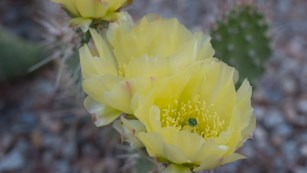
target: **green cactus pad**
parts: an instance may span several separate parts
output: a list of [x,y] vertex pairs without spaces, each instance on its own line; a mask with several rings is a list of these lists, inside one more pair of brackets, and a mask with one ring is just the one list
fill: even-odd
[[3,28],[0,28],[0,62],[1,60],[0,67],[0,82],[1,82],[24,76],[28,73],[28,69],[32,66],[40,62],[46,55],[46,51],[40,44],[25,40],[10,32]]
[[270,42],[270,38],[268,36],[268,26],[265,21],[264,14],[258,11],[255,7],[247,5],[239,6],[233,10],[230,11],[226,18],[222,20],[217,22],[211,33],[212,39],[212,45],[216,52],[215,56],[225,62],[237,68],[240,74],[240,84],[246,77],[254,84],[259,77],[264,71],[265,64],[271,54]]

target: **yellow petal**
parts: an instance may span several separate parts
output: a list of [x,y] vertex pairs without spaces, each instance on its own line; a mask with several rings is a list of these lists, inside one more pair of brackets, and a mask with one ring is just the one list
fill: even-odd
[[106,5],[100,1],[96,0],[75,0],[76,5],[77,9],[82,17],[89,18],[100,18],[104,16],[106,14],[107,10],[107,5]]
[[158,78],[162,76],[166,76],[170,73],[169,68],[170,65],[168,59],[159,57],[153,57],[143,56],[145,57],[136,58],[130,61],[126,69],[126,76],[130,78],[140,76],[144,76],[149,77]]
[[127,4],[127,0],[112,0],[108,1],[109,5],[108,3],[109,9],[108,11],[116,11],[117,10],[124,5],[125,5],[126,2]]
[[123,112],[128,114],[132,114],[133,113],[131,109],[130,102],[132,98],[132,87],[133,87],[129,81],[121,81],[120,83],[112,87],[112,89],[104,93],[104,96],[106,103]]
[[121,81],[121,79],[111,75],[105,75],[103,76],[97,76],[89,78],[86,78],[83,82],[83,90],[92,98],[100,103],[105,104],[106,102],[104,96],[105,92],[112,89],[113,86]]
[[[210,37],[201,33],[195,33],[193,36],[179,47],[175,54],[172,58],[171,61],[173,62],[170,64],[174,64],[174,66],[178,67],[178,59],[181,61],[189,61],[190,64],[192,61],[204,59],[211,58],[213,57],[214,51],[210,43]],[[180,63],[185,65],[188,63]]]
[[222,62],[215,60],[216,61],[207,62],[202,65],[208,70],[204,70],[205,74],[201,84],[201,97],[205,99],[208,104],[213,106],[218,115],[228,123],[236,103],[236,94],[235,87],[233,82],[234,78],[235,69],[227,65]]
[[109,61],[104,58],[97,57],[93,57],[87,45],[85,45],[79,49],[80,58],[80,62],[82,74],[84,78],[88,78],[92,76],[103,75],[107,74],[111,74],[116,75],[117,73],[115,66]]
[[113,63],[114,64],[116,64],[116,62],[113,56],[110,48],[106,42],[102,37],[96,30],[92,29],[90,29],[90,32],[95,44],[95,46],[98,52],[100,57],[109,61]]
[[168,144],[164,142],[162,137],[159,134],[155,133],[147,133],[141,132],[137,134],[138,139],[146,146],[146,149],[150,156],[155,157],[161,158],[165,159],[170,160],[174,163],[180,164],[184,163],[188,163],[190,162],[177,147],[171,144]]
[[171,164],[171,165],[167,167],[167,168],[162,171],[162,173],[192,173],[192,171],[187,167],[182,166],[173,164]]
[[242,155],[237,153],[233,153],[233,154],[226,156],[223,158],[222,165],[232,162],[236,161],[237,160],[245,159],[246,157]]
[[233,152],[238,148],[239,148],[252,132],[253,131],[255,127],[255,123],[256,119],[252,113],[253,110],[251,106],[251,100],[250,102],[252,88],[247,80],[245,80],[242,84],[237,93],[237,99],[236,106],[233,111],[228,129],[217,139],[218,143],[223,143],[227,144],[230,148],[228,152],[229,153]]
[[217,154],[213,154],[209,155],[207,154],[202,164],[199,166],[193,169],[193,171],[197,172],[199,171],[206,170],[210,170],[215,168],[221,164],[222,162],[222,155],[219,154],[221,153],[215,153]]
[[[119,61],[125,63],[130,60],[134,58],[142,57],[145,55],[152,57],[158,56],[165,57],[169,56],[175,52],[179,47],[182,44],[186,41],[191,37],[191,33],[175,19],[168,19],[149,21],[145,16],[138,25],[131,29],[127,30],[125,25],[117,27],[117,38],[113,38],[114,52],[116,56]],[[125,34],[120,34],[125,30]],[[113,30],[113,34],[115,29],[110,29]]]
[[91,22],[92,22],[92,19],[84,18],[76,17],[78,18],[74,18],[69,21],[69,23],[73,26],[75,26],[80,27],[83,33],[87,32],[89,30]]
[[75,1],[76,0],[52,0],[53,2],[61,4],[65,7],[63,8],[66,8],[69,12],[70,13],[74,16],[79,16],[79,13],[76,6]]
[[181,73],[175,74],[172,76],[168,78],[165,78],[158,83],[157,84],[154,91],[153,90],[155,97],[155,103],[159,105],[158,106],[162,107],[166,107],[171,103],[175,101],[173,100],[178,100],[188,81],[190,77],[190,75],[191,74],[183,72],[185,73]]

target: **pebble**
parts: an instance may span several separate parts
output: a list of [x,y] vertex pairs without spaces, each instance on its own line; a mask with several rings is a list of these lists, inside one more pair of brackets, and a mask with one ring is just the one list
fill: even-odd
[[22,141],[20,141],[15,148],[6,155],[6,157],[2,158],[0,161],[0,172],[3,171],[9,171],[18,170],[23,168],[26,162],[24,156],[24,155],[28,148],[28,144],[26,142]]
[[289,122],[293,122],[297,121],[297,112],[295,106],[294,100],[292,99],[285,99],[283,104],[282,105],[282,109],[284,110],[286,117]]
[[20,152],[16,151],[13,151],[7,155],[4,159],[0,160],[0,172],[3,171],[9,171],[21,169],[25,164],[25,161],[22,154]]
[[284,165],[285,161],[284,158],[278,157],[274,159],[274,171],[275,171],[279,173],[286,173],[285,164]]
[[307,157],[307,144],[303,144],[300,148],[300,154],[303,156]]
[[70,173],[70,167],[68,162],[64,160],[60,160],[56,161],[54,165],[55,165],[55,169],[57,173]]
[[305,93],[307,92],[307,66],[305,65],[301,65],[303,66],[299,69],[302,69],[299,76],[300,86]]
[[286,138],[288,137],[293,133],[293,129],[289,124],[289,123],[284,122],[279,124],[275,127],[274,126],[273,133],[274,134],[284,137],[282,138]]
[[262,107],[258,106],[254,106],[254,113],[256,117],[257,121],[264,120],[265,120],[266,113],[266,109]]
[[297,167],[294,169],[294,173],[306,173],[307,171],[307,166],[303,167],[299,166],[301,167]]
[[289,141],[282,146],[282,150],[285,158],[286,158],[289,163],[294,163],[296,160],[298,152],[297,147],[298,149],[298,143],[296,141],[292,140],[293,141]]
[[297,91],[297,84],[295,78],[292,77],[292,76],[288,76],[284,78],[285,79],[281,81],[282,89],[284,92],[284,93],[288,95],[292,95],[296,93]]
[[307,97],[306,96],[304,97],[299,99],[297,103],[297,110],[302,113],[306,115],[307,115]]
[[63,146],[62,149],[62,153],[63,157],[67,159],[68,160],[72,159],[76,156],[77,152],[77,148],[76,143],[72,140],[68,140],[70,141],[64,142],[66,143],[61,145]]
[[267,139],[267,134],[263,128],[258,126],[255,130],[254,134],[254,138],[255,140],[253,141],[257,141],[256,143],[257,147],[262,148],[266,148],[268,146]]
[[263,122],[264,122],[264,125],[268,128],[272,128],[284,122],[283,115],[278,109],[272,108],[273,109],[269,109],[266,113],[266,117]]

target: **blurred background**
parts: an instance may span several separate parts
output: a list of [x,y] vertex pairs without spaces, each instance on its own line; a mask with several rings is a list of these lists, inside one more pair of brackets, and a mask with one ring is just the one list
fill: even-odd
[[[77,59],[74,53],[79,43],[75,32],[67,26],[68,18],[60,7],[46,0],[0,0],[0,173],[135,173],[155,172],[153,163],[140,154],[130,150],[126,145],[122,145],[119,135],[110,128],[96,128],[93,124],[90,117],[83,107],[80,87],[79,70],[76,66]],[[264,68],[257,76],[253,83],[254,89],[253,98],[254,112],[257,119],[257,127],[254,133],[253,139],[247,141],[240,152],[246,155],[247,159],[223,166],[214,172],[219,173],[307,173],[307,27],[307,0],[256,0],[252,1],[240,0],[178,0],[174,1],[158,0],[134,0],[133,4],[126,8],[136,20],[148,13],[157,13],[164,17],[176,17],[189,28],[194,31],[202,31],[213,35],[213,40],[219,41],[222,34],[213,32],[221,25],[218,21],[225,21],[228,13],[240,3],[249,3],[258,8],[270,28],[265,31],[266,38],[271,38],[270,43],[255,42],[254,48],[268,43],[270,50],[264,52],[266,57],[261,62]],[[261,28],[253,31],[257,33],[262,33]],[[249,50],[248,55],[256,54]],[[232,47],[227,49],[234,52]],[[244,46],[238,49],[245,50]]]

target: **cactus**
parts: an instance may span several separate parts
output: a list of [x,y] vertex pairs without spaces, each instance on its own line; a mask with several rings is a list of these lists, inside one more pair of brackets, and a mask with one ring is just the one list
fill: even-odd
[[260,12],[254,7],[250,5],[241,5],[234,9],[229,12],[225,19],[217,22],[211,33],[212,37],[212,45],[216,52],[215,57],[216,57],[226,62],[235,67],[239,70],[240,75],[239,84],[247,77],[254,85],[258,78],[264,71],[264,67],[266,62],[271,55],[270,40],[268,36],[268,26],[265,20],[264,15]]
[[82,78],[80,64],[79,56],[77,52],[76,53],[70,57],[64,62],[66,67],[64,73],[66,73],[67,76],[66,77],[67,81],[65,82],[70,82],[71,84],[71,86],[70,87],[73,95],[78,97],[79,99],[80,97],[80,101],[84,99],[85,96],[83,91],[82,88]]
[[46,52],[45,51],[40,44],[24,40],[3,28],[0,28],[0,82],[13,79],[14,78],[23,76],[28,74],[28,69],[35,64],[39,62],[43,59]]

